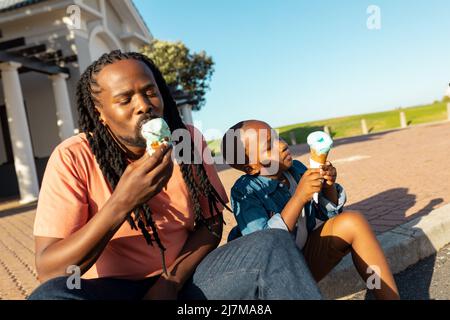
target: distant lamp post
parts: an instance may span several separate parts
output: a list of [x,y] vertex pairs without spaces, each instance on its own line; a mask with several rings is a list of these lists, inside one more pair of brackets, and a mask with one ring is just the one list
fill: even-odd
[[295,132],[294,131],[290,131],[290,135],[291,145],[295,145],[297,144]]
[[363,135],[367,135],[369,133],[367,123],[365,119],[361,119],[361,125],[362,133]]
[[[447,103],[447,118],[450,122],[450,99],[449,99]],[[446,91],[446,97],[450,98],[450,83],[449,84]]]
[[405,113],[400,107],[400,122],[401,128],[406,128],[408,126]]
[[186,124],[193,125],[192,106],[196,101],[189,92],[184,91],[179,89],[177,85],[170,85],[169,87],[171,94],[174,99],[183,121]]

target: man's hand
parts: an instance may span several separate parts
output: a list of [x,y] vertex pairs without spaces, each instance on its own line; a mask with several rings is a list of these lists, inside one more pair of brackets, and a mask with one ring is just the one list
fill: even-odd
[[143,300],[176,300],[178,295],[178,284],[165,276],[161,274],[161,276],[149,290],[143,298]]
[[310,201],[313,197],[314,193],[320,192],[322,185],[322,181],[323,177],[320,173],[320,169],[308,169],[303,175],[297,187],[296,191],[296,195],[303,205]]
[[322,165],[320,169],[320,173],[324,180],[323,185],[323,186],[327,188],[332,186],[335,184],[337,177],[337,171],[335,167],[331,164],[332,163],[328,161],[323,165]]
[[57,276],[65,276],[67,265],[77,265],[81,267],[81,275],[88,270],[97,260],[112,237],[120,227],[131,210],[138,205],[147,201],[162,190],[172,176],[173,164],[171,157],[171,148],[166,146],[156,151],[154,155],[149,156],[147,152],[139,159],[129,165],[120,179],[112,195],[101,209],[84,225],[78,230],[65,238],[36,237],[36,267],[38,271],[39,281],[43,282]]
[[116,187],[112,196],[128,210],[132,210],[136,206],[146,202],[161,191],[167,184],[173,172],[173,162],[171,158],[172,148],[166,144],[162,144],[151,157],[147,152],[140,158],[127,166]]

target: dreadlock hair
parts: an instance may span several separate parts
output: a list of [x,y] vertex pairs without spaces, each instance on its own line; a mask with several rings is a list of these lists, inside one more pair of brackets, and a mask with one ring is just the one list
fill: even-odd
[[[101,55],[98,60],[93,62],[84,72],[77,84],[76,94],[79,117],[79,131],[85,133],[90,147],[103,174],[110,186],[111,190],[114,190],[127,166],[127,160],[124,153],[105,126],[100,122],[100,115],[95,106],[99,87],[95,76],[106,66],[121,60],[134,59],[142,62],[151,70],[164,102],[164,118],[172,132],[178,129],[187,129],[181,119],[175,102],[161,73],[152,60],[142,54],[134,52],[125,53],[117,50]],[[220,203],[226,208],[231,211],[210,182],[202,162],[199,164],[181,163],[180,168],[184,180],[187,186],[194,209],[196,226],[202,224],[206,226],[212,233],[212,230],[203,215],[200,203],[200,197],[205,196],[208,201],[209,209],[212,217],[216,217],[219,211],[216,203]],[[127,221],[133,229],[140,229],[148,244],[152,245],[155,240],[161,252],[164,273],[167,273],[164,255],[165,249],[158,235],[157,228],[152,218],[152,213],[148,204],[143,203],[132,210],[127,216]],[[191,160],[198,156],[194,143],[191,138]],[[149,225],[153,234],[153,239],[147,229]],[[221,218],[219,223],[224,223]]]

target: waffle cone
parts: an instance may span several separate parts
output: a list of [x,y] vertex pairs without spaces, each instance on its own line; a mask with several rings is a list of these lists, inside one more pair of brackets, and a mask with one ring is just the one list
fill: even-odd
[[310,153],[310,159],[316,162],[321,164],[325,164],[327,160],[328,153],[320,154],[317,153],[315,149],[311,148]]

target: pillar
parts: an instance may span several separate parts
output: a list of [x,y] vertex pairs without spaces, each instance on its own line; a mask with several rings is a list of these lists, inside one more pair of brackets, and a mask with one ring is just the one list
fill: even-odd
[[18,69],[22,65],[15,62],[7,62],[5,63],[0,63],[0,67],[7,114],[14,156],[14,162],[20,193],[21,203],[27,203],[38,199],[39,187],[34,158],[31,140],[23,98],[22,90],[19,79]]
[[73,118],[70,105],[70,101],[66,81],[68,74],[60,73],[49,76],[52,81],[53,85],[53,91],[55,99],[57,118],[57,124],[59,131],[59,136],[61,141],[66,139],[74,135],[74,130],[75,130]]

